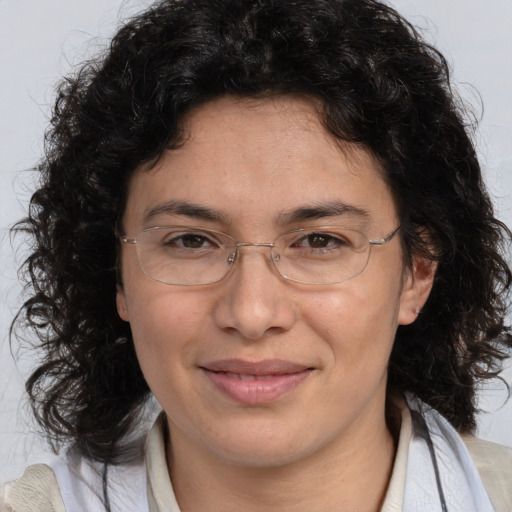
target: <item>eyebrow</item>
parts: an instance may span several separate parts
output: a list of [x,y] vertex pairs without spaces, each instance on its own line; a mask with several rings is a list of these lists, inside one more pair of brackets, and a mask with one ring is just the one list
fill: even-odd
[[330,201],[330,202],[307,205],[281,213],[278,217],[277,222],[280,226],[304,221],[333,217],[338,217],[344,215],[357,217],[367,221],[370,217],[370,213],[366,210],[357,206],[339,201]]
[[161,214],[185,216],[194,219],[204,221],[217,222],[225,224],[230,224],[230,219],[228,215],[221,211],[212,209],[201,205],[186,201],[171,200],[156,206],[145,211],[144,216],[144,221],[147,221]]
[[[281,213],[277,216],[276,224],[282,226],[305,221],[332,217],[347,216],[359,217],[363,220],[367,220],[370,216],[368,211],[360,207],[340,201],[332,201],[324,203],[317,203],[303,206],[285,211]],[[226,225],[231,224],[231,219],[225,212],[187,201],[171,200],[144,211],[144,221],[146,222],[159,215],[176,215],[185,216],[195,220],[203,221],[216,222]]]

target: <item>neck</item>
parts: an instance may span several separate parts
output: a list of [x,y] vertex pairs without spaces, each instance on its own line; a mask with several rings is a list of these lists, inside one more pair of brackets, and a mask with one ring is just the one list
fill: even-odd
[[197,449],[193,444],[183,443],[184,439],[171,436],[173,449],[168,445],[168,463],[175,493],[182,512],[201,512],[210,511],[237,512],[241,510],[249,512],[268,512],[285,510],[294,512],[335,510],[339,512],[378,512],[384,499],[391,474],[395,452],[395,443],[382,413],[382,421],[372,423],[368,429],[354,428],[354,432],[325,446],[323,450],[298,461],[282,465],[267,467],[253,467],[230,463]]

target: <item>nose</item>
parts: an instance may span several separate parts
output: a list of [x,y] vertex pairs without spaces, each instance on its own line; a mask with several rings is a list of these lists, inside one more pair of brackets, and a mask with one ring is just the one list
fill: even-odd
[[[292,291],[289,286],[274,268],[269,258],[268,249],[240,249],[235,262],[235,266],[225,280],[222,296],[216,306],[214,313],[214,321],[222,329],[250,340],[258,340],[271,332],[276,333],[284,332],[290,329],[295,321],[296,313],[290,295]],[[257,244],[267,246],[271,244]]]

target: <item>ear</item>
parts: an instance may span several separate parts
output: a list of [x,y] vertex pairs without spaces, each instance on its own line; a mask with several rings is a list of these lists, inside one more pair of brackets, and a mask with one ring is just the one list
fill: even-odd
[[427,300],[432,288],[435,274],[437,267],[437,263],[423,256],[413,256],[412,265],[406,271],[404,278],[399,310],[398,321],[399,325],[408,325],[414,322]]
[[125,295],[124,288],[118,284],[117,286],[116,303],[118,313],[121,319],[127,322],[130,321],[129,317],[129,313],[126,301],[126,297]]

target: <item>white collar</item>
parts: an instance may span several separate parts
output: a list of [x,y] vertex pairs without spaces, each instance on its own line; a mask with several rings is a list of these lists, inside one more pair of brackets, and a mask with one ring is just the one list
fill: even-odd
[[425,403],[411,395],[407,395],[407,401],[411,416],[412,432],[407,460],[407,472],[404,495],[404,511],[439,512],[495,512],[477,469],[465,444],[459,435],[444,417]]

